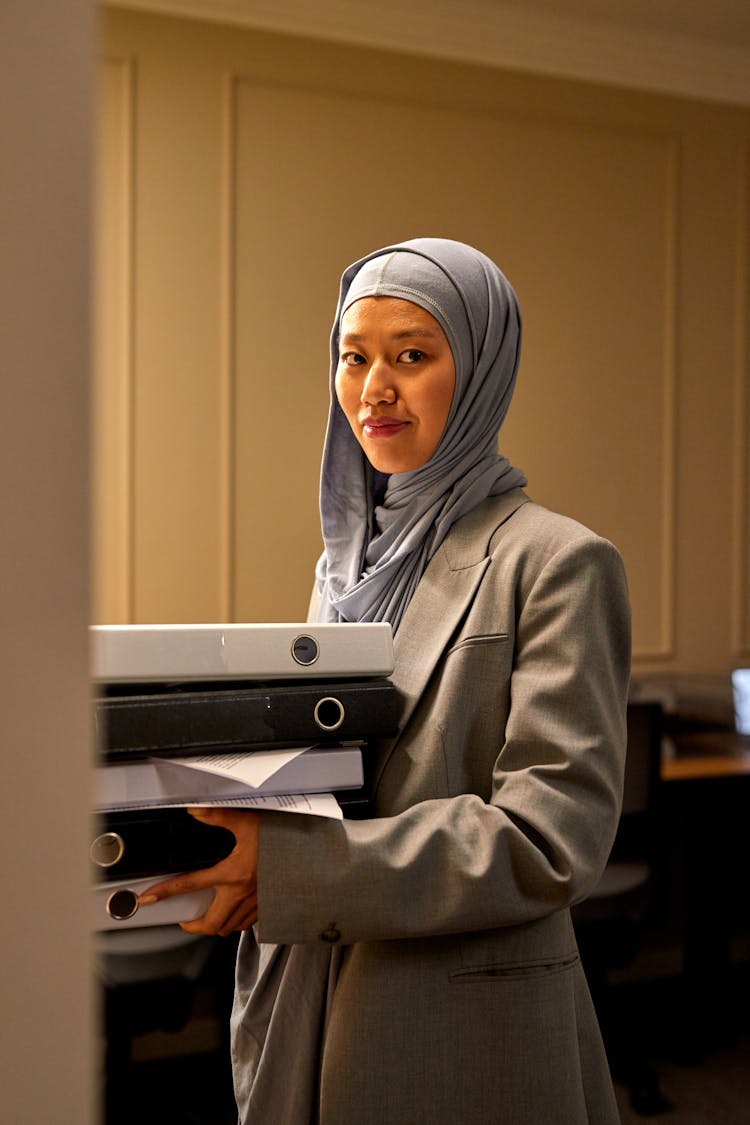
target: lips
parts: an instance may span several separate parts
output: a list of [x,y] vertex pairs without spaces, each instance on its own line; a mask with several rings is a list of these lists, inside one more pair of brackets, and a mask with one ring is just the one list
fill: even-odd
[[401,432],[407,427],[409,423],[394,417],[386,416],[372,416],[364,419],[362,425],[364,435],[369,438],[382,439],[393,436]]

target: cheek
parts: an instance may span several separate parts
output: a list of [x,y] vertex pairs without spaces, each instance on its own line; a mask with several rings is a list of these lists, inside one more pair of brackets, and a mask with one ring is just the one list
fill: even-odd
[[336,398],[341,408],[345,410],[342,381],[339,368],[336,374],[334,383],[334,387]]
[[435,397],[435,425],[442,434],[449,416],[455,389],[455,374],[451,371],[445,375],[441,381],[438,393]]
[[356,390],[351,379],[347,378],[345,373],[341,373],[340,368],[336,375],[334,385],[336,397],[340,406],[347,418],[351,421],[353,411],[356,412],[358,401]]

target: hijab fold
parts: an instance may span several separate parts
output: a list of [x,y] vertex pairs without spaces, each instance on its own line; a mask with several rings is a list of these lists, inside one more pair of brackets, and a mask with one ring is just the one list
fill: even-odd
[[[331,401],[322,462],[320,499],[324,552],[315,569],[320,597],[319,619],[327,621],[389,621],[395,633],[422,574],[454,523],[488,497],[527,483],[523,474],[497,453],[497,435],[510,403],[518,366],[521,332],[520,312],[514,291],[494,262],[472,247],[453,240],[421,238],[383,248],[357,261],[344,272],[331,338]],[[335,387],[341,318],[352,302],[368,296],[388,296],[409,300],[430,312],[444,329],[455,362],[456,384],[444,431],[432,458],[418,470],[390,475],[380,504],[374,499],[382,489],[382,477],[371,468],[336,398]]]

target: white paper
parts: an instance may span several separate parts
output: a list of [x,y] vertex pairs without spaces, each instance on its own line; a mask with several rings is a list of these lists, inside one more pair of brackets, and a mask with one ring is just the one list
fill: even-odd
[[312,794],[262,795],[237,798],[226,801],[192,803],[189,807],[228,807],[287,812],[324,816],[337,819],[343,819],[343,810],[332,793]]
[[285,749],[239,753],[199,755],[183,758],[151,759],[159,769],[168,772],[173,768],[202,772],[242,783],[257,788],[263,784],[283,767],[313,746],[304,746]]
[[343,810],[332,793],[316,793],[314,794],[263,795],[229,798],[214,800],[192,801],[188,804],[181,802],[162,801],[157,804],[131,804],[111,807],[110,811],[128,811],[136,809],[173,808],[243,808],[259,811],[274,811],[323,816],[334,819],[343,819]]

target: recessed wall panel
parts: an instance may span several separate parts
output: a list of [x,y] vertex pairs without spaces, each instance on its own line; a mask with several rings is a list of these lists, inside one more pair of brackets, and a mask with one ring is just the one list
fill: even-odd
[[222,195],[221,82],[212,65],[187,66],[178,49],[164,51],[146,41],[140,58],[137,108],[138,165],[136,171],[136,247],[134,435],[135,452],[134,619],[139,622],[210,621],[223,616],[220,568],[221,412],[222,376],[221,329],[220,212]]
[[714,671],[750,660],[750,395],[748,391],[748,131],[744,111],[416,57],[107,9],[105,62],[132,59],[129,96],[119,62],[104,81],[99,147],[101,212],[97,237],[99,324],[95,425],[96,617],[100,620],[288,619],[304,615],[320,542],[317,502],[319,462],[328,403],[328,336],[343,266],[379,245],[423,233],[473,241],[500,262],[518,291],[524,318],[523,354],[516,397],[501,436],[501,449],[527,471],[531,497],[579,519],[615,541],[625,557],[634,609],[634,675]]
[[[294,590],[294,605],[305,605],[317,544],[317,476],[328,394],[328,336],[343,266],[377,246],[418,235],[435,234],[474,242],[497,260],[519,292],[524,318],[524,346],[517,393],[500,444],[527,472],[532,497],[586,522],[615,541],[626,557],[635,607],[636,651],[667,656],[671,645],[674,355],[674,151],[668,137],[584,128],[574,124],[470,114],[237,81],[236,86],[236,294],[236,385],[237,609],[240,616],[273,615]],[[271,543],[258,529],[274,528]]]
[[92,617],[95,622],[124,623],[131,619],[133,596],[133,303],[133,162],[134,158],[133,107],[135,72],[131,59],[106,59],[97,66],[97,116],[94,212],[95,219],[94,322],[94,375],[92,387]]

